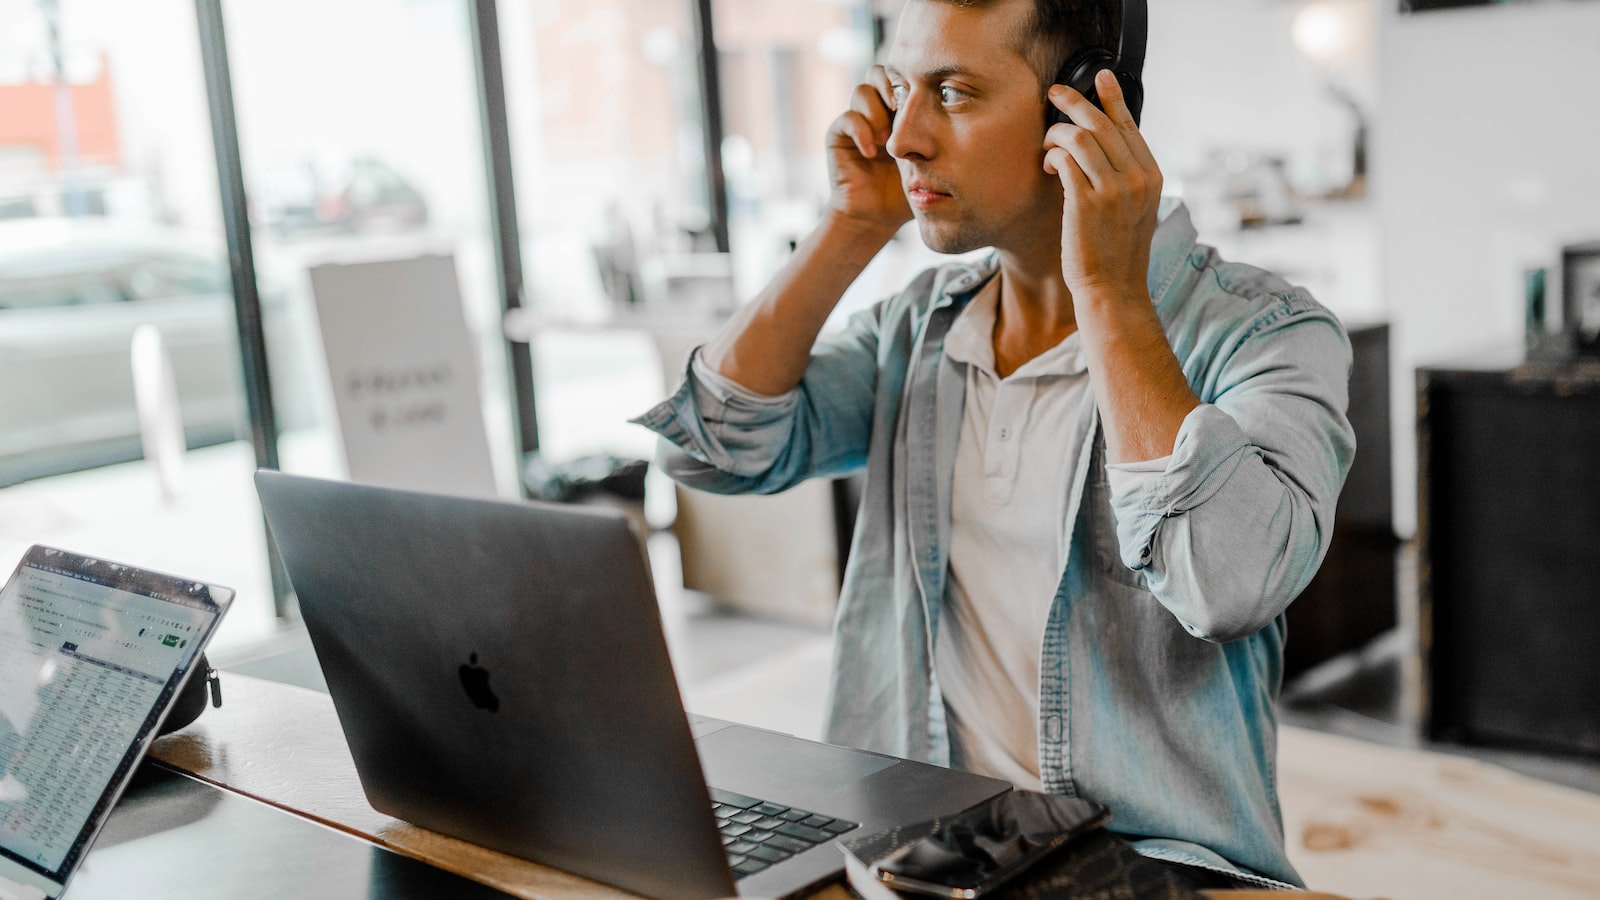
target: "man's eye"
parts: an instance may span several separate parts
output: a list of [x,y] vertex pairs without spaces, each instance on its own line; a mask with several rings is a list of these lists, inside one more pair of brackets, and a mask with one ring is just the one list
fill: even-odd
[[941,103],[946,104],[953,104],[959,102],[967,96],[964,92],[951,86],[941,86],[939,90]]
[[891,95],[897,107],[905,100],[907,91],[905,85],[891,85]]

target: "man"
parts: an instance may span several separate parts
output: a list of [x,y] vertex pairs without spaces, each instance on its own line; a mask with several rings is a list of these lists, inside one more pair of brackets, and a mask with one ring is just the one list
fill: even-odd
[[[1222,262],[1197,239],[1183,206],[1160,201],[1161,174],[1109,72],[1097,78],[1104,114],[1073,90],[1048,84],[1068,53],[1088,40],[1116,47],[1117,0],[908,0],[886,66],[876,67],[827,134],[832,192],[822,220],[770,286],[693,357],[678,393],[638,420],[663,435],[661,462],[682,483],[717,492],[770,492],[866,466],[864,494],[838,615],[826,738],[834,742],[983,771],[1034,789],[1092,796],[1113,808],[1113,824],[1145,855],[1257,884],[1300,883],[1286,857],[1273,770],[1285,607],[1315,574],[1331,531],[1336,499],[1355,448],[1344,410],[1351,352],[1338,322],[1302,291],[1254,268]],[[933,250],[950,253],[993,247],[986,261],[926,271],[897,295],[853,317],[841,333],[817,339],[840,294],[908,218]],[[1046,128],[1047,103],[1072,120]]]

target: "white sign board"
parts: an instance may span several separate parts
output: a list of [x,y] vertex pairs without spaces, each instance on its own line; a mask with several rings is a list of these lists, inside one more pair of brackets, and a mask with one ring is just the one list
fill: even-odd
[[476,359],[461,304],[453,257],[446,254],[404,259],[314,266],[310,275],[350,479],[357,482],[464,496],[493,497],[497,494],[482,411]]

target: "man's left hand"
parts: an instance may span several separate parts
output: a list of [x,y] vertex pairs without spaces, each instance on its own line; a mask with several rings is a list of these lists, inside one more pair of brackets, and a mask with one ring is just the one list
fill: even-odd
[[1106,112],[1099,110],[1077,91],[1059,84],[1051,89],[1050,101],[1070,116],[1073,123],[1056,123],[1046,132],[1044,168],[1059,177],[1064,189],[1061,260],[1064,279],[1071,292],[1098,408],[1105,426],[1107,461],[1114,463],[1155,460],[1170,454],[1185,417],[1199,404],[1167,340],[1148,294],[1147,274],[1163,178],[1110,71],[1097,73],[1096,87]]
[[1163,177],[1127,106],[1120,86],[1110,71],[1102,70],[1095,78],[1104,113],[1079,92],[1062,84],[1050,87],[1049,100],[1072,119],[1071,123],[1056,123],[1046,131],[1044,169],[1060,178],[1064,191],[1061,261],[1064,280],[1075,297],[1105,291],[1121,297],[1145,297],[1151,241],[1156,225]]

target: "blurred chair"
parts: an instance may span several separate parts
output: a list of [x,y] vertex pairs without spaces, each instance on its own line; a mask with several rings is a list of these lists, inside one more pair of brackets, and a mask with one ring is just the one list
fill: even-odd
[[[815,625],[830,625],[838,601],[840,559],[834,482],[815,478],[781,494],[724,496],[677,486],[677,516],[672,528],[681,548],[684,587],[708,593],[719,602],[736,610],[775,619]],[[681,383],[689,352],[709,337],[719,322],[682,320],[681,324],[652,329],[660,350],[669,392]]]

